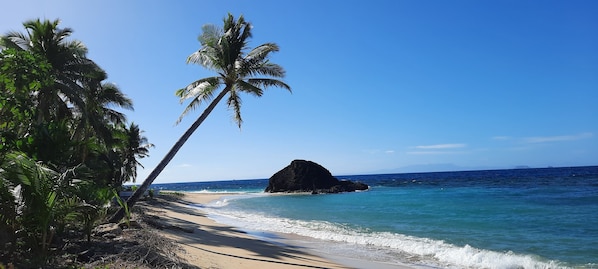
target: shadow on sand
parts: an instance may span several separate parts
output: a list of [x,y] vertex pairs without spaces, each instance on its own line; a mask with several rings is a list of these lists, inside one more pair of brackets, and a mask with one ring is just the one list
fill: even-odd
[[[144,207],[147,218],[150,218],[149,224],[173,235],[177,243],[206,252],[227,257],[268,263],[290,265],[305,268],[326,268],[326,261],[318,258],[304,250],[304,248],[295,246],[277,244],[253,238],[245,232],[233,227],[221,225],[202,225],[195,222],[184,219],[188,216],[203,217],[208,217],[198,210],[191,207],[193,204],[183,200],[168,201],[159,199],[151,203],[152,207]],[[218,249],[225,249],[230,248],[241,249],[249,252],[250,254],[246,256],[235,255],[218,251]],[[161,216],[155,215],[167,210],[176,213],[169,216],[161,214]],[[314,264],[324,264],[324,266],[317,266],[292,262],[292,260]],[[338,268],[339,265],[330,263],[331,267]],[[203,247],[208,245],[210,249]]]

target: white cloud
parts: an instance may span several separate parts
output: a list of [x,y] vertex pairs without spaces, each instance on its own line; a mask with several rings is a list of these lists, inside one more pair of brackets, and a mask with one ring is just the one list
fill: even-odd
[[523,138],[524,142],[529,143],[538,143],[555,142],[572,141],[590,138],[594,136],[593,135],[592,133],[585,132],[587,133],[582,133],[574,135],[553,136],[539,137],[533,137]]
[[463,152],[447,151],[410,151],[412,152],[407,152],[407,154],[416,155],[437,155],[454,154],[458,154]]
[[361,150],[365,153],[370,154],[394,154],[395,152],[395,150],[387,150],[374,149],[370,150]]
[[512,138],[508,136],[507,136],[495,136],[491,138],[494,140],[508,140]]
[[452,149],[458,149],[467,147],[467,145],[462,143],[454,143],[450,144],[443,144],[427,145],[423,145],[410,147],[418,150],[407,152],[407,154],[416,155],[436,155],[455,154],[459,154],[464,153],[459,151],[449,151]]
[[428,145],[416,146],[413,148],[420,149],[430,149],[434,150],[443,149],[449,149],[462,148],[466,147],[466,144],[439,144],[435,145]]
[[192,167],[193,165],[185,163],[177,165],[177,167],[182,168]]

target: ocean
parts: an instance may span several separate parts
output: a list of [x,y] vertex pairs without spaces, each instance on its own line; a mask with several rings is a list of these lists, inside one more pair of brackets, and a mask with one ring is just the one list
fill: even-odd
[[236,193],[200,207],[217,221],[240,228],[266,240],[280,233],[292,236],[302,244],[339,257],[347,257],[390,264],[405,264],[421,268],[598,268],[598,166],[582,167],[447,172],[337,176],[337,178],[363,182],[371,186],[368,191],[338,194],[263,194],[268,183],[267,179],[165,184],[154,184],[152,188],[189,192]]

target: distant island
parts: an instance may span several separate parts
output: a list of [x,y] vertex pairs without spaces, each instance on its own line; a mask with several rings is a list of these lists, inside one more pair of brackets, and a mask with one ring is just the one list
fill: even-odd
[[516,165],[514,169],[530,169],[530,167],[526,165],[518,165],[517,167]]

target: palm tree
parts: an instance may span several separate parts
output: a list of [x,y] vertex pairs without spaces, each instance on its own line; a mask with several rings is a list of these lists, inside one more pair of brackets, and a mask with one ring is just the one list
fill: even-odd
[[[85,162],[89,153],[89,146],[98,142],[102,144],[109,144],[113,142],[113,131],[114,127],[126,121],[125,115],[111,108],[116,107],[132,110],[132,101],[125,96],[114,84],[101,82],[107,78],[107,73],[87,57],[87,49],[82,42],[68,39],[73,32],[72,28],[59,28],[59,20],[50,21],[37,19],[24,22],[25,33],[13,31],[8,33],[0,38],[0,48],[10,49],[29,52],[45,60],[50,66],[50,72],[53,82],[37,88],[31,93],[35,107],[36,128],[40,129],[39,133],[43,135],[50,133],[47,129],[59,123],[64,124],[70,133],[71,140],[76,142],[79,146],[79,151],[71,156],[72,163]],[[52,138],[43,137],[47,140]]]
[[0,48],[11,48],[19,50],[25,50],[44,57],[51,66],[55,82],[54,85],[44,87],[38,90],[36,95],[38,122],[47,122],[54,117],[62,117],[70,115],[69,106],[84,107],[84,100],[81,94],[84,90],[81,83],[83,79],[99,79],[106,74],[92,61],[86,57],[87,49],[82,42],[75,40],[66,40],[74,31],[70,28],[58,28],[59,20],[50,21],[46,20],[42,21],[38,19],[24,22],[23,25],[26,30],[26,34],[18,32],[10,32],[0,38]]
[[94,79],[88,83],[84,83],[85,87],[84,97],[85,103],[85,107],[78,109],[74,109],[74,128],[71,139],[81,141],[80,160],[86,162],[88,152],[86,144],[93,141],[97,141],[110,147],[115,142],[114,134],[119,130],[114,129],[126,122],[126,116],[122,113],[112,108],[117,107],[133,110],[132,100],[125,96],[115,84],[105,82],[98,85]]
[[[187,62],[199,64],[206,68],[218,72],[217,76],[200,79],[177,91],[176,95],[182,100],[192,99],[177,122],[189,112],[198,107],[201,103],[211,101],[211,102],[199,117],[180,138],[142,184],[127,201],[128,208],[131,208],[171,160],[182,146],[222,99],[228,94],[227,103],[228,107],[233,109],[235,120],[240,128],[242,121],[240,112],[241,100],[239,94],[243,92],[258,96],[262,96],[264,88],[271,86],[280,87],[290,91],[291,87],[277,78],[284,78],[285,70],[280,66],[270,62],[268,58],[270,53],[278,51],[279,47],[273,43],[266,43],[256,47],[247,53],[244,52],[248,47],[248,41],[251,36],[251,25],[241,15],[237,20],[229,13],[224,20],[224,28],[221,29],[213,25],[207,25],[202,28],[202,33],[198,39],[201,45],[199,50],[188,57]],[[122,208],[110,218],[110,222],[120,221],[124,216],[126,209]],[[212,99],[219,89],[221,89],[216,98]],[[254,76],[266,76],[258,79]]]
[[119,155],[121,155],[121,184],[130,180],[135,183],[137,175],[137,166],[144,166],[137,160],[149,156],[149,148],[154,147],[154,145],[148,142],[148,139],[142,135],[143,131],[135,123],[131,123],[128,127],[122,125],[123,132],[122,137],[122,144],[119,148]]

